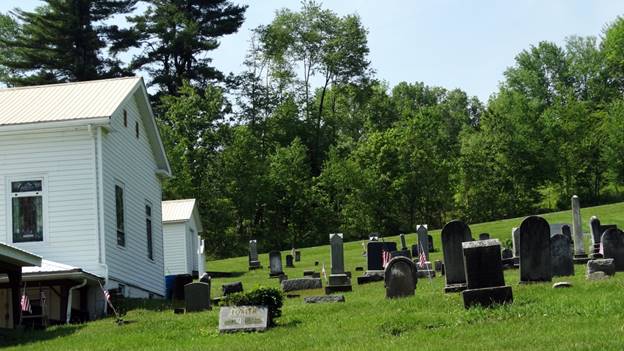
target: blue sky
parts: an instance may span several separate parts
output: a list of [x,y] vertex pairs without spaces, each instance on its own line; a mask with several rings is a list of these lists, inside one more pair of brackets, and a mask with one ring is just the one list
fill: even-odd
[[[322,5],[340,14],[358,13],[369,32],[370,59],[378,77],[392,85],[402,81],[414,82],[419,81],[448,88],[459,88],[484,100],[496,91],[505,69],[513,64],[514,57],[522,50],[543,40],[547,40],[562,44],[568,35],[600,36],[605,25],[624,12],[624,1],[612,0],[517,0],[513,1],[497,0],[484,0],[476,1],[454,0],[416,1],[408,0],[324,0]],[[259,0],[253,1],[233,0],[237,3],[249,5],[246,22],[238,33],[224,38],[220,48],[211,54],[217,68],[227,73],[240,71],[247,48],[251,28],[271,22],[277,9],[287,7],[298,10],[300,2],[296,0]],[[42,2],[35,0],[1,0],[0,11],[5,12],[17,6],[30,10]]]

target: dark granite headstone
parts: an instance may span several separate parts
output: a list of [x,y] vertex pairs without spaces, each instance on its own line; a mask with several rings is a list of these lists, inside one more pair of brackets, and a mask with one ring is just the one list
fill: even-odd
[[252,270],[262,268],[258,258],[257,247],[257,241],[255,240],[250,240],[249,243],[249,247],[248,264],[249,270]]
[[572,245],[573,245],[573,241],[572,237],[571,226],[567,224],[563,224],[561,228],[562,234],[567,237]]
[[303,271],[303,275],[304,277],[308,276],[312,276],[314,274],[314,270],[305,270]]
[[556,234],[551,237],[551,256],[552,276],[567,276],[574,275],[574,270],[573,251],[572,246],[568,237],[562,234]]
[[524,283],[531,282],[543,282],[552,280],[550,238],[550,228],[548,222],[540,216],[529,216],[523,220],[520,226],[520,282]]
[[505,285],[501,256],[500,242],[496,239],[483,240],[466,242],[462,242],[463,255],[467,285],[467,289],[462,292],[465,309],[477,305],[488,307],[497,304],[511,303],[513,299],[511,287]]
[[384,248],[384,243],[379,241],[369,241],[367,244],[367,270],[371,271],[372,270],[383,270],[382,252]]
[[270,277],[277,277],[283,274],[283,271],[281,257],[281,252],[279,251],[271,251],[269,253]]
[[[421,225],[417,225],[417,235],[419,250],[424,250],[425,256],[428,262],[429,258],[429,249],[428,230],[428,226],[425,224],[419,224]],[[417,257],[419,256],[415,256],[413,257]]]
[[434,243],[432,235],[427,235],[429,247],[429,252],[435,252]]
[[446,224],[442,230],[441,236],[442,240],[442,248],[444,260],[444,265],[446,280],[445,292],[453,292],[460,291],[466,288],[466,281],[463,256],[462,251],[462,242],[471,241],[471,232],[469,227],[463,221],[455,220]]
[[418,244],[415,244],[411,245],[411,253],[412,257],[418,257],[419,253],[418,246]]
[[211,276],[207,273],[203,273],[201,277],[199,278],[199,282],[207,283],[210,284],[211,282]]
[[293,264],[294,258],[292,255],[288,254],[286,256],[286,267],[290,268],[294,268],[294,262]]
[[406,257],[396,257],[391,259],[385,269],[384,278],[387,298],[396,298],[414,295],[417,282],[417,267],[413,261]]
[[405,234],[399,234],[400,241],[401,245],[401,250],[407,250],[407,240],[406,242]]
[[297,250],[295,252],[295,262],[300,262],[301,258],[301,251]]
[[490,238],[490,234],[488,233],[482,233],[480,234],[479,235],[479,240],[489,240]]
[[243,290],[243,286],[242,282],[233,282],[231,283],[227,283],[222,285],[222,289],[223,295],[227,295],[235,293],[242,292]]
[[613,258],[614,260],[615,269],[618,273],[624,271],[624,232],[616,228],[610,228],[605,231],[602,235],[601,240],[603,250],[603,254],[604,258]]
[[197,312],[211,309],[210,302],[210,293],[211,285],[207,283],[197,282],[199,283],[189,283],[184,286],[185,298],[185,304],[186,312]]
[[297,279],[282,280],[281,284],[282,290],[285,292],[295,291],[299,290],[320,289],[322,288],[322,284],[321,279],[313,278],[301,278]]
[[391,258],[398,257],[406,257],[411,258],[410,251],[406,249],[406,250],[391,251]]
[[598,254],[600,250],[601,238],[604,233],[609,229],[614,229],[618,226],[611,224],[601,224],[600,220],[596,216],[592,216],[590,220],[590,226],[592,238],[593,247],[592,254]]
[[342,233],[329,234],[330,243],[331,273],[329,276],[328,283],[325,288],[326,294],[329,294],[335,292],[352,291],[352,288],[350,278],[345,272],[344,260],[343,237]]
[[511,259],[513,256],[513,251],[511,249],[507,248],[506,248],[501,251],[501,258],[504,259]]
[[188,284],[193,282],[193,277],[189,274],[180,274],[175,276],[173,286],[173,290],[172,295],[173,299],[178,300],[185,300],[185,286]]

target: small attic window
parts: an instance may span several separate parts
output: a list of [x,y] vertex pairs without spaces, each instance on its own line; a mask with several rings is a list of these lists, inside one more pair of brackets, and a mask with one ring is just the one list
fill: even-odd
[[135,133],[137,140],[139,137],[139,124],[138,122],[139,121],[135,122]]
[[124,127],[127,127],[128,125],[127,112],[124,108],[123,113],[123,119]]

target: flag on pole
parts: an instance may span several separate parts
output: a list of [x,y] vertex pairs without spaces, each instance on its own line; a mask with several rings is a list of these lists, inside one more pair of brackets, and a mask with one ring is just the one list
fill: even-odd
[[382,253],[382,265],[384,269],[385,269],[391,259],[391,254],[389,251],[383,250]]
[[427,263],[426,256],[424,250],[419,250],[419,268],[423,268],[422,269],[426,268],[426,261]]
[[21,306],[21,311],[23,312],[27,312],[32,313],[32,310],[29,298],[28,297],[24,291],[23,295],[22,295],[20,304]]
[[110,303],[110,294],[108,290],[106,289],[101,289],[103,290],[103,294],[107,302]]
[[328,278],[327,280],[326,268],[325,270],[325,265],[323,262],[321,273],[327,283]]

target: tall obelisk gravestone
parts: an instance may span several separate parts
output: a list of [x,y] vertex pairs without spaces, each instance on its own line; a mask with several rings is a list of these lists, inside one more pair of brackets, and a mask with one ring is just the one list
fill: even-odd
[[343,233],[336,233],[329,236],[330,240],[331,268],[331,273],[329,277],[329,281],[325,289],[326,294],[330,294],[334,292],[343,291],[352,291],[352,288],[350,278],[345,274],[343,243]]
[[585,263],[589,260],[588,256],[585,251],[581,218],[579,197],[577,195],[573,195],[571,199],[572,213],[573,217],[572,230],[572,236],[574,247],[574,263]]

